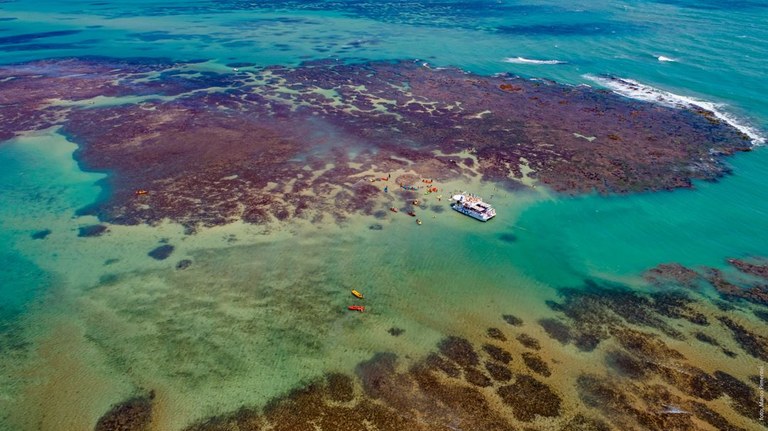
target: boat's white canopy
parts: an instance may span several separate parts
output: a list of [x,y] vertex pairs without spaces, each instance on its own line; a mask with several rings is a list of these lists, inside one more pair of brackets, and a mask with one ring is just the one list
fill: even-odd
[[456,194],[458,195],[453,195],[452,198],[454,200],[460,202],[464,199],[464,196],[460,194]]

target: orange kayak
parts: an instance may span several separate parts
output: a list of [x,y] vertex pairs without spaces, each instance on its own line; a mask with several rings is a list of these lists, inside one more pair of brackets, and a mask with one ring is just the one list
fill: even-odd
[[353,289],[351,292],[354,296],[360,299],[364,299],[363,295],[358,291]]
[[353,306],[348,306],[348,309],[352,311],[356,311],[363,312],[365,311],[365,306],[357,305],[351,305]]

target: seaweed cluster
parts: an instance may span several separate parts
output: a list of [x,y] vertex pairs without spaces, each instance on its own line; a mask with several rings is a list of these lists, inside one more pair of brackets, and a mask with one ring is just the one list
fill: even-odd
[[[565,415],[562,406],[562,398],[555,389],[538,379],[510,368],[508,351],[501,355],[488,353],[493,349],[484,348],[479,353],[471,342],[460,337],[448,337],[440,342],[436,351],[404,370],[394,353],[379,353],[358,365],[354,375],[333,373],[274,399],[262,408],[243,408],[232,413],[206,419],[187,427],[185,431],[266,430],[416,430],[474,429],[506,431],[518,429],[518,423],[536,423],[543,419],[555,419],[562,430],[569,430],[580,424],[591,424],[599,430],[608,426],[583,414]],[[137,398],[118,404],[101,418],[98,429],[143,430],[151,415],[151,398]],[[483,362],[491,377],[479,368]],[[128,424],[109,428],[101,424]],[[500,410],[496,406],[499,402],[507,407]]]

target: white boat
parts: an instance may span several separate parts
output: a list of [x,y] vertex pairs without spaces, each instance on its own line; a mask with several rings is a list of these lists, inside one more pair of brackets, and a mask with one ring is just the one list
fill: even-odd
[[451,208],[461,213],[481,221],[485,222],[494,217],[497,214],[490,204],[483,202],[482,199],[475,195],[464,193],[463,193],[452,196],[453,203],[451,204]]

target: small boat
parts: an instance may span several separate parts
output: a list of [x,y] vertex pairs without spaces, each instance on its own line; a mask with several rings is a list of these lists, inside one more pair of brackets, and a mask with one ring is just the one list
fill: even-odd
[[354,296],[360,299],[364,299],[363,295],[358,291],[353,289],[351,292]]
[[415,217],[416,215],[414,211],[411,211],[407,213],[409,216]]
[[419,219],[417,219],[416,222],[418,225],[422,225],[422,221]]
[[352,306],[348,306],[348,309],[352,311],[356,311],[363,312],[365,311],[365,306],[359,305],[350,305]]
[[135,191],[135,195],[139,196],[142,195],[147,195],[148,193],[148,191],[143,189],[140,189]]
[[412,200],[413,205],[419,206],[417,205],[419,205],[419,201],[418,200],[414,200],[413,202]]
[[397,208],[393,207],[390,207],[390,211],[395,212],[393,213],[397,213],[398,212]]
[[450,198],[455,202],[451,204],[451,208],[461,213],[481,221],[485,222],[496,216],[496,213],[490,204],[484,202],[477,196],[465,193],[460,193]]

